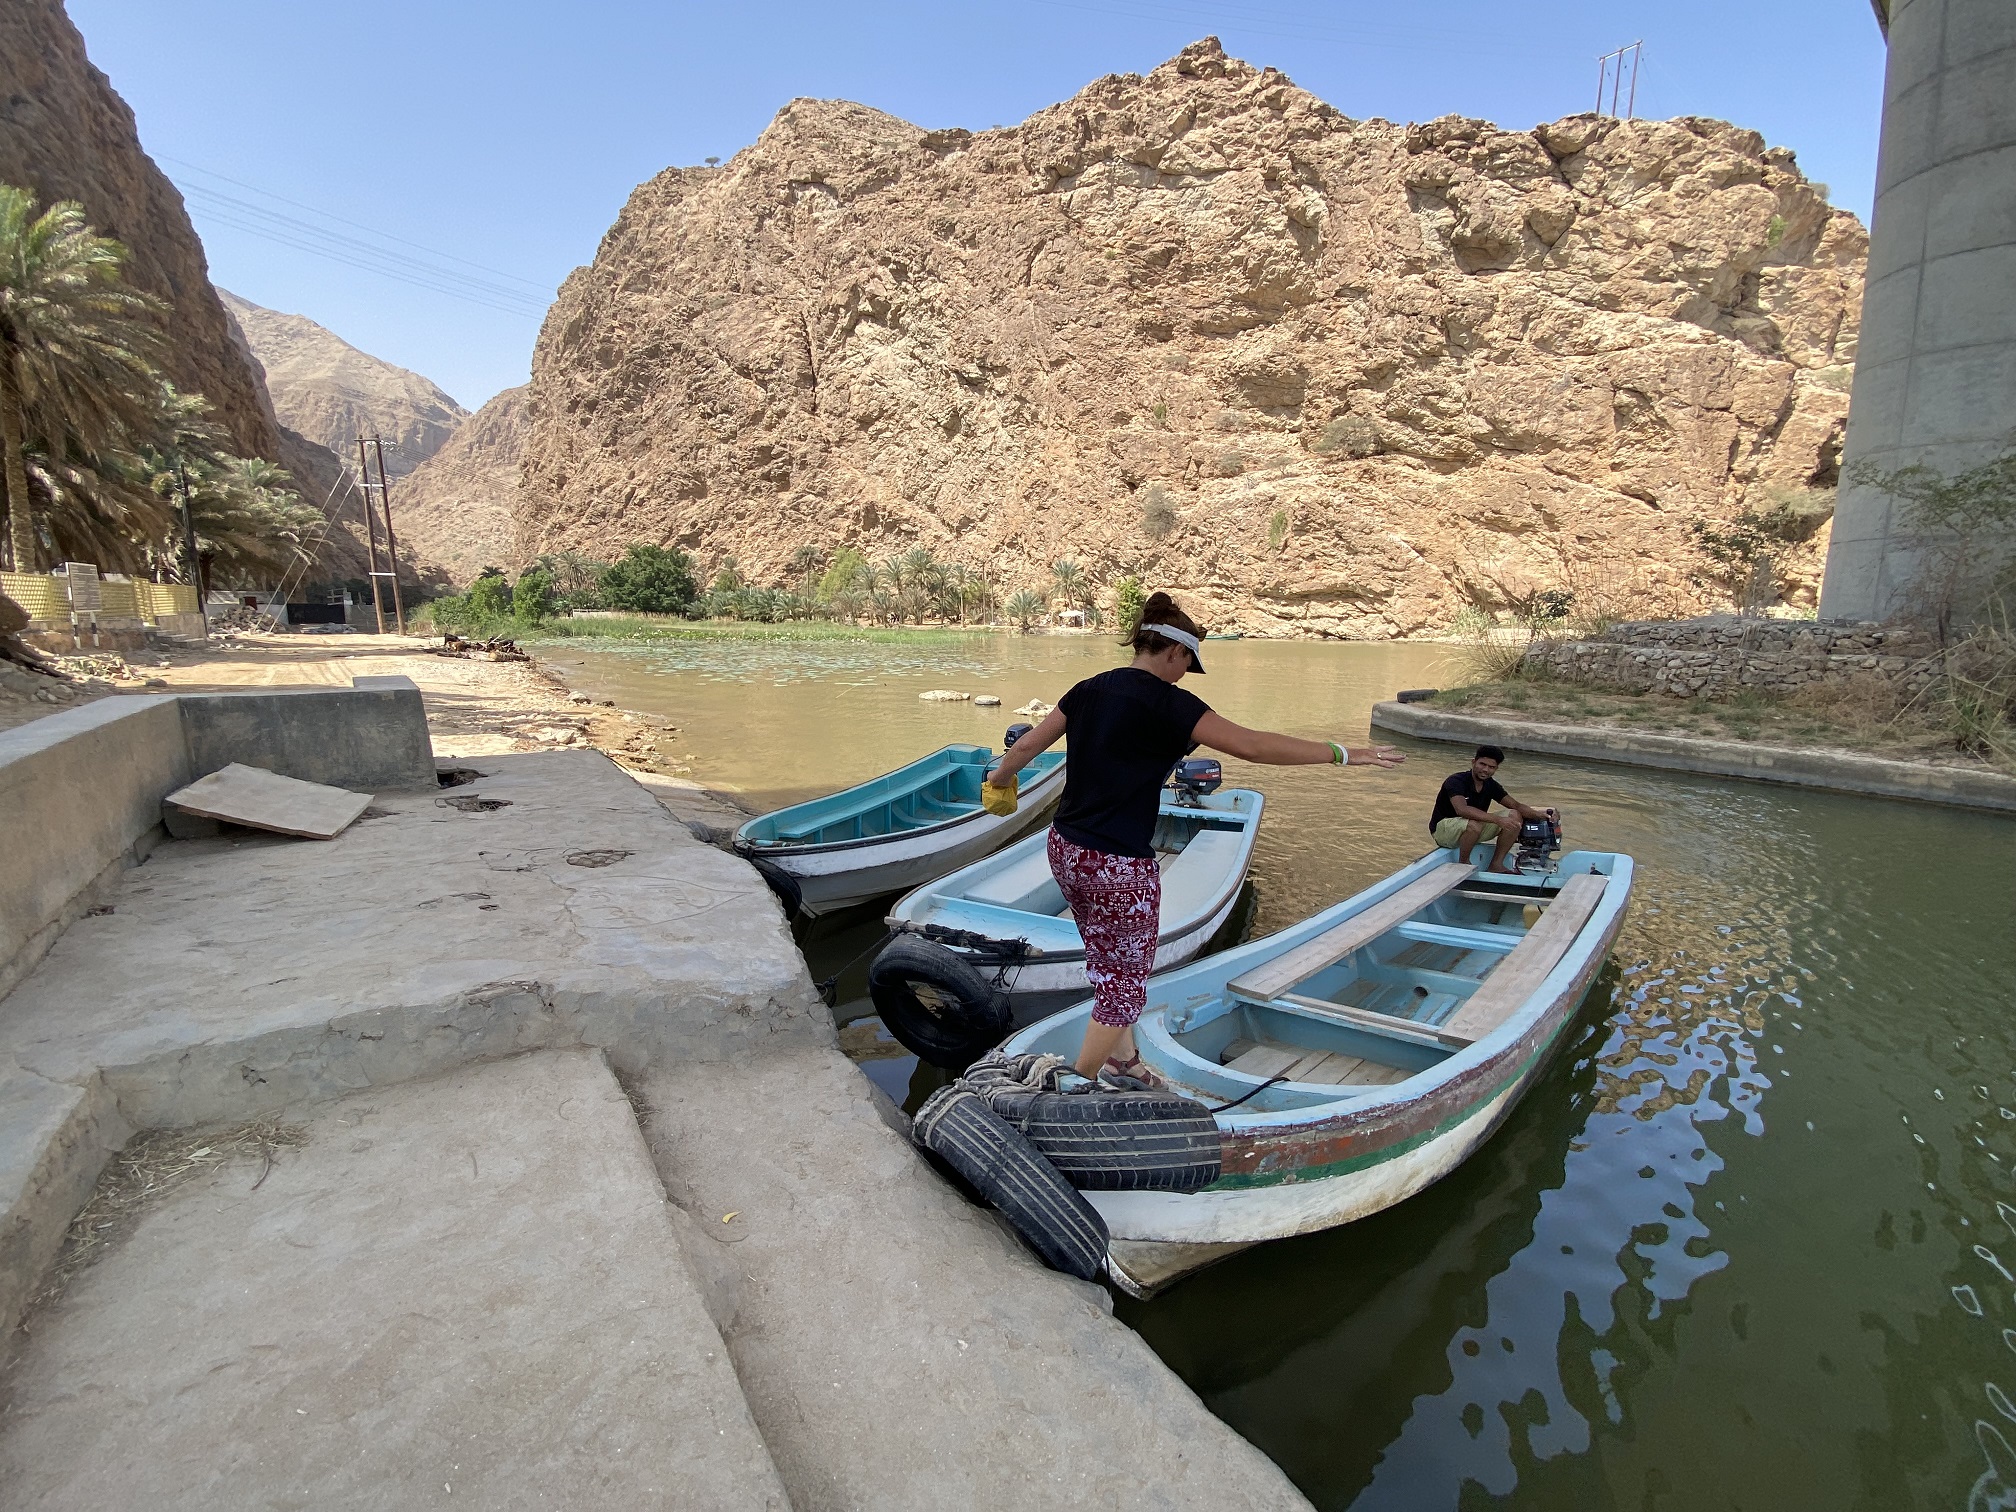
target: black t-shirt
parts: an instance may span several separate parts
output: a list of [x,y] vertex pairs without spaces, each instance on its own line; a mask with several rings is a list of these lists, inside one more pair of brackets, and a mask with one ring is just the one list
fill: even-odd
[[1460,798],[1477,808],[1488,810],[1493,802],[1503,802],[1508,796],[1505,789],[1493,778],[1483,780],[1481,787],[1477,786],[1470,771],[1466,770],[1452,775],[1440,786],[1429,823],[1430,832],[1445,819],[1458,817],[1453,800]]
[[1079,682],[1058,703],[1066,718],[1067,758],[1066,787],[1053,825],[1064,838],[1080,846],[1123,856],[1148,858],[1159,806],[1159,790],[1173,764],[1192,748],[1194,727],[1210,707],[1201,699],[1143,669],[1122,666]]

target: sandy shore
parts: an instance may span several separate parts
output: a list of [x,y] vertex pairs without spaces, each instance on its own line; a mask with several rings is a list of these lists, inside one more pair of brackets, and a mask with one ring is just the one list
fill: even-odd
[[421,689],[436,757],[475,758],[506,753],[574,748],[598,748],[637,778],[702,838],[719,839],[746,815],[733,801],[686,779],[677,727],[661,717],[583,701],[533,662],[495,662],[437,655],[438,642],[411,636],[355,634],[338,636],[245,633],[213,637],[207,646],[158,650],[67,665],[74,679],[61,689],[47,679],[19,676],[0,689],[0,730],[85,702],[125,694],[289,686],[347,687],[356,676],[405,675]]

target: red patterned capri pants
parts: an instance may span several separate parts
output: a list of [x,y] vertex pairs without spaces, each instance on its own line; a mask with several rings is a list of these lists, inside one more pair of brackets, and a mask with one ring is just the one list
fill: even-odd
[[1094,993],[1093,1021],[1112,1027],[1130,1026],[1138,1020],[1146,1004],[1145,983],[1153,967],[1159,930],[1160,872],[1156,859],[1123,856],[1078,846],[1052,828],[1048,842],[1048,862],[1085,943],[1088,977]]

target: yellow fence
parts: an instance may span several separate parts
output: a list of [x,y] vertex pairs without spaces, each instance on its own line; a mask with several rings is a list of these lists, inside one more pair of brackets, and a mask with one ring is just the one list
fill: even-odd
[[[155,622],[165,615],[199,613],[201,608],[197,589],[192,585],[151,583],[143,580],[125,581],[100,579],[100,620],[132,619]],[[65,579],[54,575],[0,572],[0,591],[23,607],[33,620],[67,624],[71,613]]]

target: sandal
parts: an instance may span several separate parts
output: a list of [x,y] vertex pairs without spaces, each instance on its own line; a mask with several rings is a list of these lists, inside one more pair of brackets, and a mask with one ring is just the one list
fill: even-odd
[[1129,1090],[1161,1090],[1167,1085],[1146,1065],[1137,1054],[1124,1061],[1110,1056],[1101,1067],[1099,1078],[1101,1082],[1125,1086],[1131,1083]]

